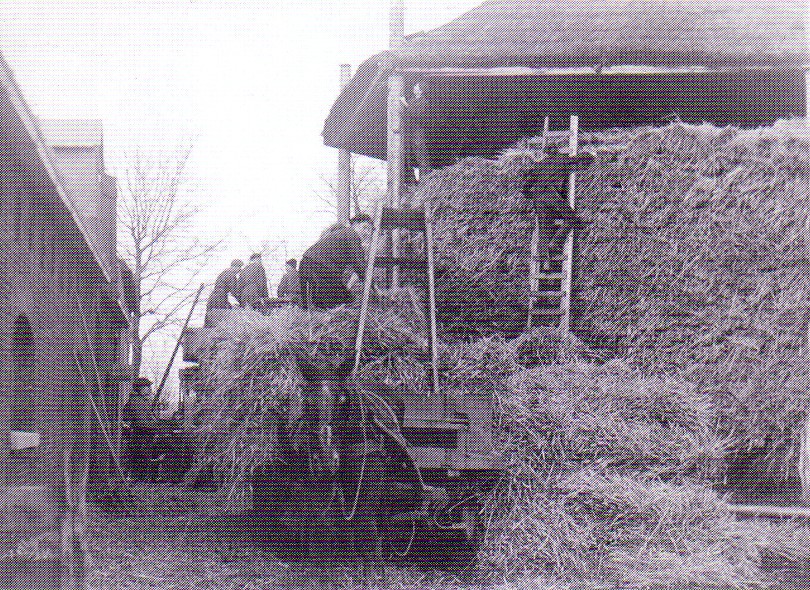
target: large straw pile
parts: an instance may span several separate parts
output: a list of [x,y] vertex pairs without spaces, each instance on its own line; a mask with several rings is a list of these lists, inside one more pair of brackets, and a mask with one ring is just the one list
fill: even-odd
[[[277,438],[280,427],[295,420],[302,410],[301,377],[295,361],[296,352],[305,351],[353,360],[359,313],[357,307],[343,306],[329,312],[308,312],[296,307],[275,310],[267,316],[250,310],[236,310],[211,330],[200,350],[203,388],[210,392],[196,402],[193,412],[202,443],[196,451],[196,465],[188,479],[192,479],[205,468],[209,480],[213,478],[223,492],[227,492],[227,505],[242,505],[250,473],[254,467],[273,459],[278,449]],[[426,373],[420,361],[427,356],[427,343],[422,316],[405,297],[372,307],[367,321],[363,363],[359,377],[360,381],[412,380],[412,374],[424,381]]]
[[[359,310],[348,305],[329,312],[307,312],[296,307],[277,310],[266,316],[250,310],[237,310],[211,330],[200,350],[203,383],[210,392],[197,401],[192,411],[201,436],[192,478],[204,468],[228,496],[228,502],[243,499],[247,477],[256,466],[274,458],[279,427],[294,420],[301,412],[301,378],[294,355],[301,350],[353,358]],[[364,352],[357,378],[360,387],[396,389],[424,392],[430,388],[428,344],[421,308],[406,292],[395,292],[392,297],[371,307],[364,338]],[[540,328],[509,341],[497,335],[472,342],[447,345],[439,341],[440,379],[444,390],[467,389],[475,384],[502,385],[518,370],[544,362],[569,361],[590,353],[576,337],[554,329]]]
[[722,502],[702,481],[713,474],[723,456],[725,442],[712,431],[712,406],[689,384],[673,378],[649,378],[617,361],[598,366],[579,362],[549,365],[517,373],[510,381],[508,390],[500,396],[500,424],[509,465],[509,476],[494,494],[489,516],[497,525],[490,533],[486,555],[499,571],[512,575],[543,571],[568,580],[598,579],[622,587],[741,587],[760,578],[757,551]]
[[[677,370],[720,401],[729,429],[739,434],[738,448],[760,448],[770,472],[785,474],[795,469],[796,427],[808,405],[805,332],[810,313],[807,234],[810,173],[810,141],[803,123],[785,122],[774,127],[748,131],[679,124],[658,128],[582,136],[582,144],[596,150],[595,165],[578,176],[577,209],[586,223],[579,234],[573,325],[580,338],[606,355],[626,358],[652,372]],[[519,194],[521,172],[539,156],[528,141],[494,161],[470,159],[431,174],[413,195],[414,202],[433,201],[440,264],[447,270],[438,282],[440,317],[448,334],[517,334],[525,326],[529,240],[532,223]]]

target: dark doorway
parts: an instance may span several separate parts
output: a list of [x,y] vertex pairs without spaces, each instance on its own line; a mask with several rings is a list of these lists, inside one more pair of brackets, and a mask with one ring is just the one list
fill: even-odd
[[21,315],[16,318],[14,323],[12,360],[13,364],[13,384],[10,423],[10,430],[32,432],[36,430],[35,399],[35,356],[33,332],[28,320],[25,316]]

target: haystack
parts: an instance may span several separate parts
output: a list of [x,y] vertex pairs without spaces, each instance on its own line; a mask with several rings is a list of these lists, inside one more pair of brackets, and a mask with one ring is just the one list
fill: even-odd
[[761,579],[754,542],[737,523],[719,497],[706,483],[723,457],[725,441],[714,432],[712,404],[689,383],[670,377],[649,377],[619,361],[598,365],[577,362],[548,365],[516,373],[510,380],[508,390],[500,395],[500,426],[510,471],[491,499],[488,516],[492,525],[485,554],[490,564],[510,576],[547,571],[566,580],[599,580],[621,587],[741,587]]
[[[808,406],[806,329],[810,314],[807,229],[810,176],[810,140],[802,120],[754,130],[673,124],[664,127],[583,135],[582,144],[596,151],[596,163],[578,176],[577,209],[585,224],[579,234],[575,276],[574,330],[586,343],[606,356],[625,358],[651,372],[680,371],[704,393],[718,400],[729,430],[738,433],[738,448],[761,448],[770,472],[783,475],[795,470],[796,427]],[[440,319],[446,334],[464,336],[519,333],[525,326],[529,245],[533,222],[519,193],[521,172],[539,158],[531,140],[504,153],[497,161],[470,159],[432,173],[412,196],[414,202],[433,202],[440,265],[447,270],[438,280]]]

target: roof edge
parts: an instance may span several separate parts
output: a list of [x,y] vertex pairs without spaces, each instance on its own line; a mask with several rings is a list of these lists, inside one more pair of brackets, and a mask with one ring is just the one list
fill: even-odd
[[69,198],[65,189],[61,175],[56,166],[53,153],[46,141],[40,129],[36,118],[31,111],[23,96],[21,91],[14,78],[14,74],[4,57],[0,54],[0,80],[9,97],[16,112],[24,126],[60,198],[68,209],[73,219],[102,274],[109,283],[114,283],[114,277],[111,277],[92,243],[73,202]]

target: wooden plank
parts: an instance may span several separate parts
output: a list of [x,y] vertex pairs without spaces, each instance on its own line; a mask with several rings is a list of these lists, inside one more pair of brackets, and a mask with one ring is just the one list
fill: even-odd
[[[435,67],[431,68],[409,67],[395,68],[398,72],[439,78],[448,77],[536,77],[559,76],[600,76],[623,75],[658,75],[712,73],[723,73],[740,72],[740,67],[675,66],[677,67],[635,65],[618,65],[597,68],[592,66],[570,67],[552,67],[536,68],[520,66],[484,67]],[[780,67],[770,66],[746,66],[744,71],[779,71]]]
[[378,205],[375,214],[374,225],[375,227],[366,270],[365,278],[358,329],[355,346],[355,361],[353,372],[355,373],[359,370],[362,354],[363,341],[365,324],[367,315],[374,272],[375,261],[381,234],[381,229],[380,224],[382,212],[382,206]]
[[739,504],[728,504],[729,511],[738,516],[760,517],[781,518],[791,518],[810,519],[810,507],[798,506],[751,505]]
[[25,432],[12,430],[10,433],[10,448],[13,450],[19,450],[39,447],[41,438],[39,432]]
[[[538,216],[535,213],[534,220],[535,221],[531,240],[531,246],[530,269],[529,273],[530,291],[538,291],[540,288],[538,275],[541,269],[539,251],[540,225]],[[547,139],[549,135],[550,117],[546,115],[544,122],[540,148],[541,154],[545,153]],[[527,331],[532,328],[533,313],[532,313],[534,302],[530,297],[528,304],[529,312],[527,322]]]
[[[802,492],[802,499],[805,504],[810,504],[810,411],[804,416],[804,423],[801,428],[798,453],[798,468]],[[808,326],[808,336],[807,340],[808,348],[810,352],[810,326]]]
[[558,281],[563,279],[563,272],[547,272],[545,273],[541,273],[532,276],[533,279],[550,281],[552,280],[556,280]]
[[[539,240],[540,230],[539,219],[536,214],[534,217],[534,227],[531,239],[531,247],[530,270],[529,276],[530,282],[530,291],[536,291],[540,289],[539,284],[540,262],[541,258],[539,255]],[[527,329],[532,329],[532,318],[533,302],[530,298],[529,303],[529,311],[527,323]]]
[[376,267],[380,268],[384,268],[393,266],[397,266],[425,271],[428,265],[428,260],[420,258],[399,257],[395,258],[388,256],[379,256],[376,260]]
[[430,341],[432,368],[433,393],[438,393],[439,389],[438,370],[437,328],[436,311],[435,280],[434,273],[435,269],[434,252],[434,244],[432,228],[433,224],[432,211],[430,203],[425,203],[424,215],[425,235],[425,239],[427,255],[427,263],[430,316]]
[[[564,331],[568,331],[570,327],[572,286],[573,280],[573,266],[574,232],[572,228],[566,239],[563,256],[563,268],[562,289],[564,295],[561,301],[561,306],[562,314],[560,328]],[[571,155],[576,157],[578,146],[579,117],[575,114],[570,117],[570,135],[569,146]],[[569,204],[573,209],[575,206],[576,173],[572,171],[569,178]]]

